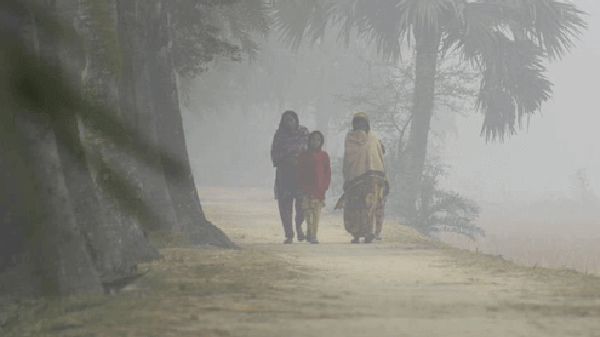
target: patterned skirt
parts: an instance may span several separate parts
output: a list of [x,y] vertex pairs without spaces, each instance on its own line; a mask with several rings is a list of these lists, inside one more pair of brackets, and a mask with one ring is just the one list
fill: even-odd
[[383,197],[382,179],[375,176],[366,176],[363,180],[349,188],[345,193],[344,218],[344,226],[346,230],[356,238],[361,237],[368,237],[372,235],[373,231],[373,218],[378,205]]

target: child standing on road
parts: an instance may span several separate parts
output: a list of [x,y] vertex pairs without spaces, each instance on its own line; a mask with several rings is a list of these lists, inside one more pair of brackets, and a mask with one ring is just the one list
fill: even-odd
[[324,136],[319,130],[311,132],[308,138],[308,149],[304,151],[298,156],[297,172],[297,179],[303,193],[303,198],[302,207],[308,227],[308,233],[307,242],[314,244],[320,243],[317,238],[318,226],[322,207],[325,206],[325,194],[330,185],[331,175],[330,159],[327,153],[321,150],[324,143]]

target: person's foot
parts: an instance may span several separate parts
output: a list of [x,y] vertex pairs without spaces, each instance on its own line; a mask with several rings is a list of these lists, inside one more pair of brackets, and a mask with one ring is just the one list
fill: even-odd
[[293,241],[293,239],[291,238],[286,238],[284,242],[284,244],[291,244]]
[[376,233],[374,239],[378,241],[382,241],[382,237],[381,237],[380,233]]
[[373,239],[373,236],[374,235],[371,234],[367,235],[364,239],[364,243],[371,243]]
[[360,243],[360,238],[356,237],[358,238],[353,238],[350,242],[354,244],[356,244]]
[[307,233],[305,237],[305,238],[307,242],[311,242],[312,238],[312,236],[311,231],[307,231]]
[[300,229],[301,230],[297,230],[297,236],[298,242],[303,242],[305,238],[305,236],[302,230]]
[[319,244],[319,242],[317,238],[315,237],[316,238],[311,238],[310,243],[313,244]]

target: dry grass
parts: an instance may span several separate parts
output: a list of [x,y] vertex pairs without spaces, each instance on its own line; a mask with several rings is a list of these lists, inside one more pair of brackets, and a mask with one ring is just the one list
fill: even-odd
[[278,293],[271,285],[278,280],[293,279],[299,276],[299,272],[289,268],[289,264],[263,250],[246,249],[242,251],[206,249],[170,248],[161,250],[163,259],[139,266],[139,270],[148,273],[116,296],[89,296],[60,299],[43,299],[11,305],[5,312],[8,318],[7,324],[0,331],[1,336],[178,336],[219,335],[219,331],[203,331],[194,327],[194,334],[178,330],[198,323],[204,312],[257,310],[240,304],[269,293]]
[[[333,277],[327,270],[300,268],[293,258],[300,258],[306,254],[326,254],[325,246],[280,245],[282,232],[271,191],[218,189],[202,191],[204,209],[211,220],[245,249],[235,251],[218,249],[191,249],[178,233],[151,233],[149,239],[161,252],[163,259],[138,266],[138,271],[147,273],[116,296],[91,296],[60,299],[44,299],[14,304],[4,312],[8,322],[0,328],[0,336],[205,336],[248,335],[243,326],[246,322],[264,322],[269,316],[274,325],[284,317],[296,322],[299,317],[339,319],[359,314],[350,295],[341,302],[340,294],[327,298],[319,297],[321,293],[313,288],[308,299],[301,284],[309,276],[327,284],[326,276]],[[564,255],[570,244],[581,244],[581,256],[571,250],[571,256],[591,262],[592,255],[600,256],[600,247],[594,244],[593,227],[577,230],[590,238],[586,241],[575,235],[567,236],[561,226],[546,227],[545,240],[530,240],[539,236],[537,226],[497,219],[485,219],[488,239],[474,244],[456,237],[447,237],[445,243],[454,240],[453,245],[482,252],[452,248],[447,244],[426,238],[409,227],[395,226],[396,220],[388,218],[384,227],[384,245],[340,245],[349,241],[343,228],[340,214],[325,213],[322,220],[321,241],[339,250],[349,248],[354,255],[361,248],[383,249],[373,254],[394,253],[411,249],[433,250],[445,256],[433,260],[451,267],[439,266],[444,281],[480,286],[495,291],[502,287],[510,294],[524,290],[527,296],[541,288],[547,301],[543,303],[531,302],[525,297],[494,305],[487,310],[495,312],[501,311],[538,312],[550,315],[565,314],[579,317],[600,315],[598,309],[585,303],[551,302],[558,297],[600,299],[600,279],[592,275],[576,272],[571,269],[532,268],[517,264],[519,255],[531,257],[535,248],[548,260]],[[221,323],[236,323],[225,329]],[[389,274],[386,268],[381,273],[385,279]],[[0,326],[4,318],[0,310]],[[535,282],[525,287],[523,282]],[[442,273],[454,273],[446,277]]]

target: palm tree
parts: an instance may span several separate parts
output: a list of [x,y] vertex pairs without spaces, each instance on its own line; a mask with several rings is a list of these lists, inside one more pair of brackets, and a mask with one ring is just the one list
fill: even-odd
[[438,62],[451,51],[459,52],[464,61],[468,62],[480,72],[481,76],[477,107],[485,116],[481,132],[489,140],[502,140],[506,134],[515,134],[515,122],[540,110],[542,103],[552,97],[551,82],[544,76],[545,68],[542,61],[559,59],[574,46],[573,42],[587,25],[583,19],[584,13],[572,4],[553,0],[516,0],[512,1],[488,0],[471,1],[465,0],[344,0],[340,1],[314,0],[303,2],[280,0],[275,6],[279,28],[286,42],[295,49],[306,36],[313,42],[320,38],[330,23],[338,29],[340,38],[348,42],[351,37],[365,38],[376,44],[379,52],[384,58],[400,60],[404,46],[412,49],[416,54],[415,83],[410,130],[399,186],[394,187],[403,190],[401,210],[410,222],[416,214],[416,201],[425,161],[431,118],[434,106],[435,78]]

